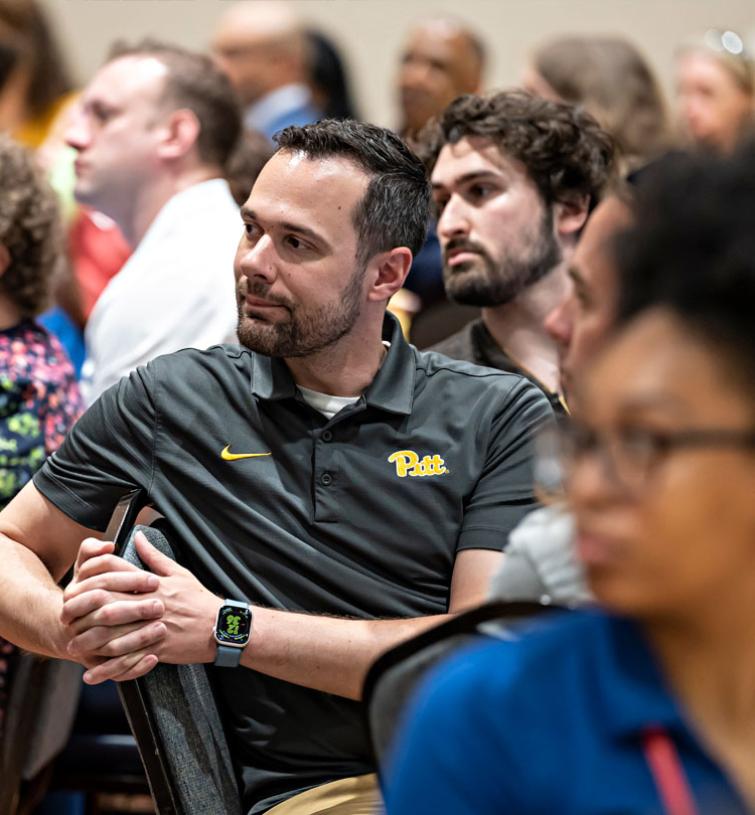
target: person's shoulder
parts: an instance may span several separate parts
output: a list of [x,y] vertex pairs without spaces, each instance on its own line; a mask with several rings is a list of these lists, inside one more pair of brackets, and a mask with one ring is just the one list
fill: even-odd
[[144,366],[152,376],[162,381],[181,380],[194,376],[203,376],[210,372],[233,371],[246,368],[250,365],[253,354],[250,350],[238,344],[225,343],[211,346],[205,349],[189,347],[156,357]]
[[426,351],[439,353],[455,359],[472,361],[474,358],[471,333],[472,329],[471,323],[464,326],[458,331],[426,349]]
[[556,692],[570,676],[569,686],[577,675],[588,675],[603,646],[603,641],[611,632],[613,619],[594,608],[546,615],[521,624],[505,639],[487,640],[453,656],[435,675],[435,682],[449,691],[470,698],[487,699],[520,710],[532,700],[541,707],[538,715],[550,715],[547,710],[549,698],[558,707],[558,694],[552,698],[548,691]]
[[42,325],[34,320],[26,320],[9,332],[4,332],[0,338],[0,356],[5,377],[11,379],[24,379],[30,377],[38,384],[58,384],[76,379],[73,367],[60,341]]
[[435,351],[421,351],[414,348],[418,373],[430,387],[456,399],[472,399],[483,398],[487,404],[494,404],[498,395],[498,404],[527,403],[539,403],[547,412],[547,400],[540,389],[535,386],[530,380],[520,374],[486,367],[461,359],[455,359]]

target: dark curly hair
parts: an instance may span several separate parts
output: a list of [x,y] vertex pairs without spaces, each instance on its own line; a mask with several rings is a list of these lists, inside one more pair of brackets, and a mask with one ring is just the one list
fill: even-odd
[[423,164],[401,139],[389,130],[370,124],[346,120],[326,120],[303,127],[291,126],[276,134],[274,138],[280,150],[303,153],[309,159],[340,157],[348,158],[370,177],[367,191],[353,214],[353,222],[360,240],[359,260],[363,263],[377,253],[401,246],[408,247],[415,256],[424,244],[429,216],[430,188]]
[[54,273],[63,256],[62,238],[57,201],[53,192],[36,166],[30,153],[6,136],[0,135],[0,242],[10,254],[10,263],[0,279],[0,290],[11,298],[24,317],[33,317],[46,307]]
[[647,308],[657,306],[669,309],[693,332],[721,351],[720,361],[755,398],[755,230],[752,223],[755,210],[755,144],[750,144],[733,158],[676,154],[654,164],[640,179],[636,192],[634,226],[617,239],[615,253],[619,274],[618,322],[625,322]]
[[596,203],[610,179],[613,168],[614,141],[587,112],[570,104],[546,100],[522,91],[505,91],[485,96],[467,94],[460,97],[450,104],[437,120],[430,123],[421,133],[417,149],[431,172],[443,146],[448,143],[455,143],[466,137],[481,137],[492,140],[504,155],[521,162],[538,188],[546,205],[572,199],[575,195],[588,196],[591,204]]

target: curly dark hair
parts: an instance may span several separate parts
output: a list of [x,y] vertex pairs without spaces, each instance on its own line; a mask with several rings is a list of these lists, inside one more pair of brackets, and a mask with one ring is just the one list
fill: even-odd
[[348,120],[326,120],[302,127],[290,126],[274,136],[280,150],[303,153],[309,159],[344,157],[350,160],[370,176],[367,191],[353,214],[353,222],[360,240],[359,260],[363,263],[376,254],[400,246],[408,247],[415,256],[424,244],[429,218],[430,188],[423,164],[401,139],[389,130],[374,125]]
[[466,137],[481,137],[492,140],[504,155],[521,162],[538,188],[546,205],[572,199],[575,195],[588,196],[591,204],[596,203],[611,178],[615,153],[613,140],[589,113],[570,104],[546,100],[523,91],[500,92],[485,96],[467,94],[453,101],[440,116],[422,131],[417,148],[427,167],[431,171],[443,146],[448,143],[455,143]]
[[6,248],[10,256],[9,266],[0,278],[0,289],[11,298],[24,317],[32,317],[39,313],[46,305],[55,271],[64,254],[57,199],[28,151],[4,135],[0,136],[0,244]]
[[755,397],[755,230],[752,225],[755,208],[755,144],[748,144],[733,158],[676,154],[654,164],[641,178],[636,191],[634,226],[617,238],[615,252],[619,275],[619,297],[617,322],[624,323],[646,308],[658,306],[669,309],[693,332],[720,351],[721,364]]

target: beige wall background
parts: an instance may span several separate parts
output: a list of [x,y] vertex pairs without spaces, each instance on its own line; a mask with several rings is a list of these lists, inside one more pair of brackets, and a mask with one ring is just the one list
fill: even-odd
[[[453,0],[292,0],[291,4],[306,21],[322,29],[338,43],[351,74],[353,91],[363,117],[390,127],[396,124],[393,82],[404,33],[414,21],[439,12],[457,15],[477,29],[486,42],[491,56],[487,77],[487,87],[505,87],[517,83],[532,46],[554,35],[568,33],[620,34],[634,42],[651,62],[669,95],[673,86],[673,51],[679,42],[713,27],[733,28],[751,45],[755,45],[755,0]],[[111,40],[120,37],[131,39],[151,35],[197,49],[206,49],[216,19],[232,0],[45,0],[78,80],[84,83],[104,58]]]

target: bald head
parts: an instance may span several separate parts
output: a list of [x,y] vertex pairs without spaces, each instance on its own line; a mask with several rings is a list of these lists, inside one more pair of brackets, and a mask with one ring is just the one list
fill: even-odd
[[449,17],[436,17],[421,22],[414,26],[408,35],[402,54],[398,80],[398,89],[403,121],[403,130],[406,135],[415,135],[428,120],[442,112],[449,103],[458,96],[465,93],[475,93],[481,90],[484,61],[484,48],[479,37],[460,21]]
[[226,72],[245,105],[251,104],[266,94],[282,86],[306,81],[306,42],[301,21],[287,4],[273,0],[245,0],[229,7],[218,21],[212,43],[214,55],[222,69]]

